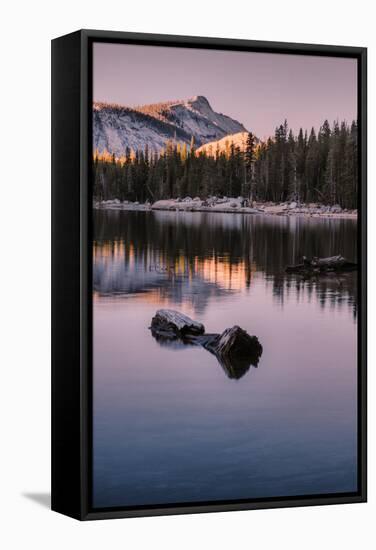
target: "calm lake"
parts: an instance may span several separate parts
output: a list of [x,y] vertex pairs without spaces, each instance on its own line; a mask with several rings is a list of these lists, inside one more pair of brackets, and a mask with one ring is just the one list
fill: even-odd
[[[94,211],[93,296],[94,350],[93,507],[128,506],[347,492],[357,491],[357,274],[330,275],[304,280],[299,276],[284,274],[285,265],[298,263],[302,256],[327,256],[340,254],[356,262],[357,222],[348,220],[209,213]],[[236,324],[257,337],[264,348],[257,367],[234,372],[223,367],[212,354],[200,347],[170,346],[156,340],[149,329],[152,318],[158,308],[176,309],[205,324],[207,332],[220,332]]]

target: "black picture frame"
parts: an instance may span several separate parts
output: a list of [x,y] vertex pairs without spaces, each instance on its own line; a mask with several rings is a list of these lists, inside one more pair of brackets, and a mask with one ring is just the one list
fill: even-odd
[[[367,386],[366,351],[367,317],[366,309],[367,283],[366,235],[367,177],[367,48],[272,42],[89,30],[82,30],[52,40],[52,509],[77,519],[83,520],[241,510],[365,502],[367,498]],[[143,506],[128,508],[93,509],[91,503],[92,349],[92,264],[91,241],[92,203],[90,181],[91,155],[91,119],[92,97],[91,88],[92,58],[91,54],[93,42],[104,42],[273,53],[292,53],[298,55],[334,56],[356,58],[358,63],[359,162],[360,185],[358,200],[359,309],[358,338],[358,493],[349,493],[217,502],[186,503],[160,506]]]

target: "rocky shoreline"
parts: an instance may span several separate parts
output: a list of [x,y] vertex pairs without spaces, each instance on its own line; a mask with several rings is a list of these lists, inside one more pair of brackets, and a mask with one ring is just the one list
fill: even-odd
[[183,199],[176,199],[160,200],[153,203],[143,203],[127,201],[121,201],[118,199],[103,201],[96,201],[93,205],[94,209],[117,210],[144,211],[155,210],[185,212],[209,212],[268,215],[312,217],[344,218],[351,219],[357,219],[357,210],[342,209],[340,205],[329,206],[315,203],[304,204],[295,201],[279,203],[269,202],[263,203],[253,202],[251,206],[248,200],[241,197],[235,198],[222,197],[224,198],[210,197],[207,199],[193,198],[187,197]]

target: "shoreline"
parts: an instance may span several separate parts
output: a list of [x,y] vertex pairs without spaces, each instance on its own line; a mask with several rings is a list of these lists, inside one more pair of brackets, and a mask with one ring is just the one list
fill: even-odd
[[246,201],[240,197],[238,198],[225,198],[221,199],[211,198],[205,200],[197,198],[193,199],[169,199],[156,201],[155,203],[143,203],[127,201],[122,202],[118,199],[103,201],[97,201],[93,203],[93,208],[99,210],[149,211],[194,212],[211,212],[250,215],[283,216],[289,216],[311,218],[350,219],[357,220],[357,209],[342,209],[339,205],[329,206],[314,203],[306,204],[298,204],[297,202],[273,203],[269,202],[265,203],[253,203],[252,207],[247,205]]

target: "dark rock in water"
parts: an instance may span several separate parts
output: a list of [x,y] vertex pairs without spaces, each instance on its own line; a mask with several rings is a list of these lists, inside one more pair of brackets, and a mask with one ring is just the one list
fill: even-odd
[[257,367],[262,353],[263,349],[257,337],[249,335],[246,331],[235,325],[234,327],[225,329],[223,333],[208,341],[203,347],[214,354],[230,378],[238,379],[245,374],[251,366]]
[[236,325],[231,328],[225,329],[222,334],[213,339],[205,345],[206,349],[222,355],[248,355],[249,352],[254,350],[255,346],[260,346],[257,337],[249,335],[246,331]]
[[251,336],[244,330],[237,326],[225,329],[222,334],[205,334],[205,329],[203,325],[174,310],[158,310],[152,320],[151,327],[152,334],[159,344],[174,349],[179,349],[189,345],[201,346],[210,352],[214,354],[229,378],[238,379],[244,375],[251,366],[257,367],[262,353],[262,346],[256,336]]
[[339,272],[352,271],[357,269],[357,263],[351,262],[347,260],[341,255],[324,258],[319,258],[315,257],[310,260],[303,256],[301,264],[294,265],[286,267],[286,272],[290,273],[313,274],[318,273]]
[[152,319],[151,326],[153,332],[160,333],[164,336],[173,338],[178,337],[183,337],[187,335],[197,335],[202,334],[206,331],[204,325],[193,320],[181,313],[174,310],[164,309],[160,309]]

